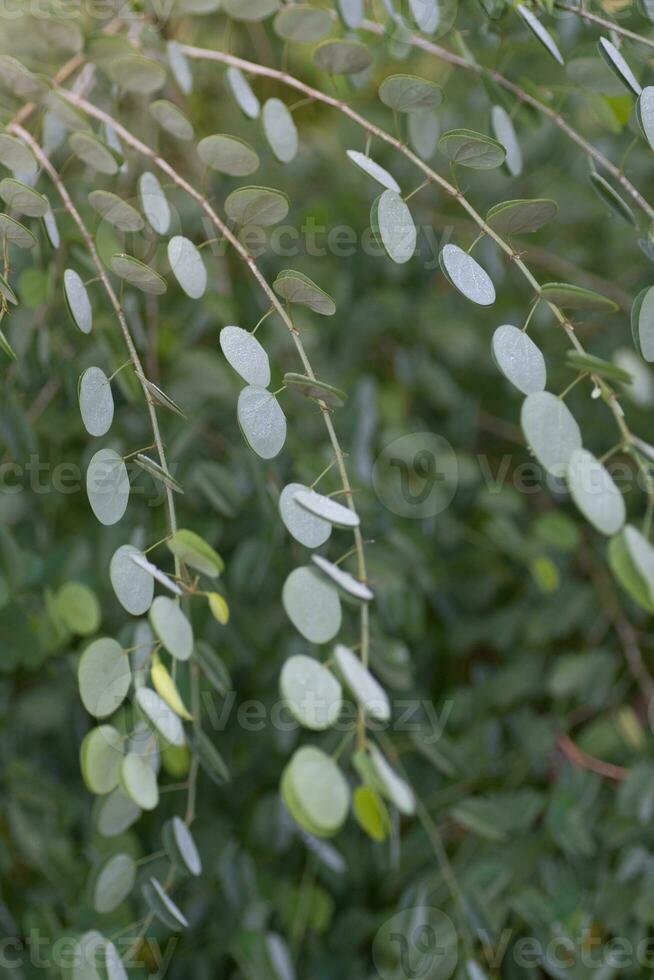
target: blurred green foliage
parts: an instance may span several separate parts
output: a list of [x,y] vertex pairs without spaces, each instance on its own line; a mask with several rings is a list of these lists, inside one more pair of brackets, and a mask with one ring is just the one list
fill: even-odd
[[[282,395],[289,431],[283,455],[269,464],[254,458],[238,430],[234,405],[240,385],[220,354],[217,332],[227,323],[251,329],[268,307],[238,257],[219,241],[205,247],[210,289],[199,303],[189,300],[173,282],[162,300],[126,290],[123,302],[149,377],[183,408],[186,418],[160,412],[172,474],[186,492],[176,500],[181,523],[217,546],[227,565],[222,584],[232,615],[223,627],[203,607],[194,613],[194,633],[221,654],[233,685],[221,698],[203,682],[205,724],[232,774],[226,787],[200,776],[195,834],[205,871],[179,888],[190,929],[178,936],[156,924],[139,952],[141,966],[155,973],[157,956],[174,952],[166,970],[171,978],[262,980],[285,977],[273,936],[284,936],[299,978],[369,980],[378,975],[370,952],[379,929],[398,911],[424,905],[444,911],[457,926],[459,976],[472,958],[489,978],[637,978],[649,975],[651,958],[638,961],[654,926],[654,748],[636,641],[641,645],[645,677],[652,658],[649,618],[615,583],[607,566],[606,542],[584,525],[566,496],[548,486],[518,430],[520,396],[500,375],[489,356],[492,330],[501,323],[523,324],[532,299],[527,285],[488,239],[475,252],[494,280],[498,299],[490,309],[469,304],[439,272],[438,251],[449,240],[468,248],[477,230],[455,202],[431,185],[411,198],[419,254],[402,266],[362,245],[376,191],[344,154],[366,142],[354,123],[316,102],[296,110],[301,152],[288,166],[276,162],[254,120],[244,119],[228,96],[221,66],[198,61],[185,109],[199,138],[215,131],[235,134],[257,147],[264,182],[290,195],[287,239],[267,230],[258,263],[269,282],[284,268],[298,268],[335,298],[337,314],[325,319],[301,310],[295,320],[318,375],[348,392],[348,403],[333,416],[356,490],[374,589],[371,662],[396,704],[388,735],[423,804],[422,820],[398,820],[384,844],[368,840],[352,818],[334,841],[319,842],[297,829],[277,794],[280,775],[301,734],[270,723],[284,659],[308,647],[291,628],[279,601],[283,581],[305,555],[277,518],[277,495],[290,480],[310,484],[331,459],[318,409],[291,388]],[[145,915],[139,887],[116,912],[99,917],[89,901],[90,870],[117,848],[139,859],[161,850],[161,822],[179,812],[179,792],[163,793],[160,807],[117,838],[102,838],[79,769],[79,745],[90,724],[77,694],[76,667],[89,634],[115,636],[128,648],[134,633],[109,586],[108,567],[115,548],[133,538],[152,544],[167,534],[161,493],[148,474],[131,467],[131,504],[123,524],[105,529],[92,518],[81,477],[93,451],[77,412],[77,378],[92,363],[112,372],[126,360],[114,316],[98,283],[90,284],[95,330],[84,341],[64,309],[61,274],[72,262],[91,279],[95,274],[70,215],[56,210],[63,246],[54,252],[40,227],[35,251],[11,253],[11,279],[20,301],[5,330],[18,359],[2,363],[0,538],[0,933],[19,945],[0,944],[0,972],[21,980],[57,972],[52,951],[55,940],[90,928],[117,935]],[[539,278],[597,288],[620,304],[617,315],[579,314],[578,332],[589,352],[606,360],[633,348],[627,319],[632,299],[651,280],[651,263],[636,240],[648,238],[647,221],[637,232],[594,193],[586,157],[546,116],[424,51],[370,37],[374,65],[356,85],[318,72],[306,47],[285,49],[267,21],[230,24],[221,12],[191,17],[182,9],[160,23],[145,4],[150,20],[139,36],[147,51],[173,38],[279,66],[351,103],[371,121],[391,130],[393,115],[375,96],[383,77],[405,71],[439,82],[446,92],[439,125],[488,132],[490,106],[501,97],[511,111],[524,156],[523,172],[458,170],[459,185],[480,213],[506,199],[550,197],[560,205],[556,220],[515,245]],[[598,27],[544,3],[542,17],[567,55],[565,72],[536,42],[510,4],[462,2],[442,45],[501,71],[552,109],[625,171],[645,196],[652,191],[651,152],[634,123],[633,97],[606,71],[596,52]],[[391,440],[414,433],[437,433],[453,447],[459,471],[455,494],[441,514],[418,520],[397,516],[373,489],[373,463]],[[118,110],[122,122],[206,192],[218,208],[240,180],[205,172],[193,150],[162,132],[147,111],[148,98],[116,94],[102,76],[91,97]],[[40,111],[31,119],[94,233],[103,260],[116,250],[117,234],[87,206],[87,191],[110,188],[132,202],[142,163],[133,154],[117,179],[91,173],[51,136],[56,125]],[[3,28],[3,50],[50,77],[71,53],[26,13]],[[132,371],[117,373],[112,446],[128,454],[151,444],[147,415]],[[559,392],[575,379],[565,335],[541,305],[532,319],[532,335],[546,355],[550,391]],[[580,384],[567,398],[589,448],[601,456],[615,442],[608,408]],[[258,329],[273,364],[273,391],[299,363],[290,336],[273,316]],[[638,390],[620,388],[633,431],[651,440],[652,377],[640,361]],[[177,228],[198,244],[215,236],[186,196],[166,185]],[[373,140],[372,154],[408,191],[421,181],[405,158]],[[644,499],[628,457],[622,485],[631,521],[641,521]],[[624,45],[643,83],[653,79],[651,46]],[[163,268],[165,247],[155,236],[138,244],[149,264]],[[274,79],[257,79],[257,96],[290,98]],[[646,16],[623,7],[625,24],[652,37]],[[92,590],[91,604],[71,608],[71,582]],[[593,771],[592,759],[618,768],[619,781]],[[184,780],[171,758],[162,786]],[[44,966],[34,964],[34,936],[42,937]],[[327,751],[337,750],[340,734],[319,736]],[[84,51],[95,24],[81,16]],[[448,176],[445,158],[435,155],[431,166]],[[155,858],[142,875],[157,874],[165,861]],[[1,106],[8,121],[16,107],[8,96]],[[333,470],[320,487],[340,489]],[[524,939],[534,940],[537,955],[525,956]],[[396,963],[387,976],[406,976]]]

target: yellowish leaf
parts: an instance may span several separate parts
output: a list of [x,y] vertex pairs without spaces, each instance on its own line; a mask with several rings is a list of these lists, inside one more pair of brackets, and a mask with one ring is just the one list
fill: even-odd
[[217,621],[222,625],[226,625],[229,619],[229,607],[226,601],[222,595],[216,592],[208,593],[208,600],[211,611]]
[[377,793],[369,786],[360,786],[355,790],[353,802],[354,813],[357,821],[364,831],[375,841],[382,842],[389,834],[392,826],[389,813],[384,803]]
[[151,677],[155,689],[160,696],[177,715],[186,720],[192,720],[192,716],[185,707],[174,680],[156,653],[155,653],[152,660]]

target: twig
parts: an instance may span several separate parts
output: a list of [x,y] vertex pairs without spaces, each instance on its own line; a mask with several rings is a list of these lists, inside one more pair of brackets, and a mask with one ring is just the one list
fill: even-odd
[[[236,67],[247,73],[273,79],[315,100],[335,109],[357,124],[370,135],[393,147],[416,166],[431,181],[442,189],[464,209],[486,236],[492,239],[514,264],[537,296],[541,296],[540,284],[512,246],[490,227],[460,190],[435,171],[423,160],[400,140],[369,121],[345,102],[305,83],[286,72],[265,66],[222,52],[184,45],[183,50],[188,56],[201,60],[210,60]],[[589,375],[591,382],[601,393],[604,401],[612,413],[619,431],[625,443],[631,444],[633,436],[624,419],[624,415],[614,391],[604,379],[597,375]],[[561,309],[547,300],[547,305],[565,331],[572,346],[582,354],[585,350],[572,325]],[[102,119],[107,119],[106,115],[87,102],[62,91],[67,98],[75,104]],[[637,459],[637,464],[642,473],[644,469],[643,462]]]
[[567,734],[558,737],[557,744],[567,759],[577,767],[593,772],[605,778],[620,781],[626,780],[630,773],[629,769],[601,760],[581,750]]
[[595,561],[589,548],[585,547],[580,550],[580,563],[592,580],[601,599],[604,611],[620,642],[627,666],[649,704],[654,694],[654,680],[645,664],[638,640],[636,632],[622,610],[613,581],[602,565]]
[[[511,81],[495,69],[483,67],[451,52],[418,34],[412,34],[406,39],[410,44],[423,50],[454,66],[465,69],[477,75],[486,74],[502,87],[513,94],[520,102],[530,106],[548,118],[570,139],[589,155],[615,179],[640,207],[650,220],[654,219],[654,209],[645,199],[622,171],[579,133],[555,110],[545,104]],[[382,36],[385,32],[384,26],[369,20],[364,20],[361,25],[363,30]],[[185,45],[183,49],[193,57],[192,50]]]
[[593,13],[580,6],[575,6],[560,2],[556,2],[555,5],[558,9],[572,13],[589,22],[594,23],[603,28],[642,44],[654,48],[654,40],[646,37],[628,29],[610,20]]

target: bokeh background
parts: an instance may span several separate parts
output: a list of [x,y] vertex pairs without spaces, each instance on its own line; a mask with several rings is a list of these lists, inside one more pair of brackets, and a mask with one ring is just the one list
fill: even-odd
[[[270,723],[281,665],[292,652],[306,652],[279,603],[282,583],[303,555],[277,518],[277,494],[291,479],[310,483],[331,459],[318,409],[289,390],[282,397],[290,428],[284,453],[269,465],[252,456],[239,431],[234,410],[240,383],[219,352],[218,332],[226,323],[251,328],[267,307],[238,258],[219,242],[204,249],[211,285],[198,304],[172,285],[163,300],[128,293],[125,306],[150,376],[184,408],[186,419],[165,415],[165,440],[174,475],[184,486],[179,519],[216,545],[228,565],[221,584],[232,614],[225,628],[200,611],[195,632],[215,648],[230,674],[224,697],[209,695],[209,728],[233,776],[225,787],[201,778],[195,832],[206,871],[181,889],[191,928],[177,938],[167,976],[200,980],[285,980],[292,975],[270,957],[267,934],[283,935],[299,979],[368,980],[378,976],[371,952],[378,930],[402,909],[439,908],[456,924],[459,972],[470,954],[486,977],[643,977],[648,968],[606,961],[616,937],[636,947],[654,927],[654,759],[647,699],[624,654],[635,635],[647,669],[654,639],[647,619],[618,588],[607,565],[606,545],[534,465],[519,429],[520,396],[499,374],[490,355],[490,336],[499,323],[523,324],[532,298],[524,282],[489,241],[474,251],[496,282],[497,303],[486,310],[468,303],[440,273],[436,253],[449,240],[467,247],[477,235],[463,211],[432,186],[412,197],[420,254],[402,267],[362,246],[376,191],[344,154],[365,145],[358,128],[325,106],[310,104],[295,110],[302,148],[291,165],[275,162],[256,122],[244,119],[229,96],[221,66],[197,62],[185,109],[199,135],[233,132],[257,146],[263,182],[286,191],[292,202],[287,224],[300,232],[289,255],[270,231],[258,261],[269,281],[283,268],[298,268],[334,296],[338,313],[329,319],[299,311],[297,324],[319,376],[348,392],[348,403],[333,415],[357,493],[374,587],[372,665],[398,704],[412,703],[410,719],[387,732],[433,823],[432,835],[419,820],[403,820],[383,845],[367,840],[352,819],[334,841],[316,844],[292,824],[277,795],[280,773],[301,735]],[[92,450],[77,412],[77,379],[90,363],[120,366],[124,357],[115,321],[98,284],[91,285],[96,329],[83,345],[62,301],[61,277],[68,257],[93,274],[68,216],[57,213],[65,248],[54,254],[42,233],[35,253],[12,255],[12,275],[20,301],[6,328],[18,361],[3,360],[0,394],[3,489],[0,499],[0,935],[20,938],[24,951],[0,972],[16,979],[58,974],[47,953],[55,939],[92,927],[116,934],[142,915],[139,893],[100,923],[88,900],[89,869],[118,843],[99,836],[79,768],[79,745],[91,722],[78,699],[76,665],[87,638],[61,620],[57,597],[68,582],[83,582],[98,597],[99,632],[131,642],[132,632],[107,580],[110,556],[133,532],[152,542],[165,535],[163,506],[148,475],[134,471],[128,525],[104,529],[93,519],[75,467],[84,471]],[[538,112],[511,103],[525,162],[522,173],[460,171],[461,187],[480,213],[502,199],[551,196],[560,206],[556,220],[518,245],[537,277],[596,287],[620,304],[616,315],[580,315],[577,332],[592,354],[630,364],[638,379],[622,397],[633,430],[651,439],[654,386],[648,367],[634,360],[628,313],[635,293],[651,282],[652,264],[638,244],[649,231],[625,223],[593,192],[586,156]],[[654,192],[651,152],[634,123],[633,99],[598,60],[596,28],[560,11],[546,21],[570,59],[592,58],[597,72],[560,70],[509,8],[492,18],[482,4],[464,0],[443,43],[501,71],[545,100],[626,172],[646,197]],[[387,130],[395,123],[375,93],[385,75],[405,71],[442,83],[441,127],[488,131],[494,93],[472,75],[422,52],[370,38],[374,67],[355,84],[327,78],[313,67],[310,46],[284,51],[269,22],[230,25],[219,11],[193,16],[179,3],[169,18],[146,27],[142,39],[154,48],[173,37],[278,66],[345,99]],[[444,474],[433,516],[398,515],[393,470],[373,482],[374,461],[400,436],[411,464],[426,434],[442,437]],[[204,172],[192,153],[157,130],[141,98],[122,96],[118,107],[124,123],[206,191],[217,207],[239,181]],[[130,201],[141,164],[133,157],[115,185],[89,172],[56,141],[56,126],[40,118],[39,129],[107,256],[115,235],[86,206],[87,191],[107,185]],[[21,18],[0,17],[1,49],[46,74],[57,69],[72,51],[26,7]],[[146,413],[129,369],[117,375],[116,448],[130,453],[150,443]],[[615,443],[609,411],[581,384],[567,397],[589,448],[600,456]],[[546,356],[550,390],[561,391],[575,376],[565,364],[567,340],[546,310],[537,310],[531,332]],[[161,824],[180,804],[173,790],[118,842],[139,859],[160,849]],[[284,325],[271,316],[260,329],[277,379],[299,366]],[[561,736],[570,736],[580,751],[628,770],[628,778],[613,781],[574,762]],[[196,243],[212,237],[182,194],[166,187],[176,217]],[[408,189],[421,181],[404,158],[373,141],[371,152]],[[624,460],[625,501],[635,522],[642,516],[643,498]],[[651,50],[633,43],[628,54],[643,83],[653,78]],[[153,264],[164,261],[161,242],[139,235],[128,244]],[[510,951],[522,937],[535,938],[543,955],[527,965]],[[34,933],[47,938],[44,967],[35,965],[24,943]],[[271,79],[252,82],[259,97],[295,98]],[[327,236],[342,225],[355,241],[350,255]],[[642,10],[627,9],[625,23],[652,34]],[[262,725],[242,713],[250,700],[265,707]],[[146,944],[138,952],[144,967],[154,972],[156,953]],[[407,976],[386,948],[387,978]],[[452,974],[448,958],[424,974],[430,978]],[[94,21],[84,14],[77,22],[86,44]],[[165,949],[172,934],[155,925],[151,933]],[[5,92],[0,110],[8,120],[16,105]],[[92,98],[110,97],[100,72]],[[431,165],[447,176],[449,164],[436,153]],[[65,488],[52,483],[71,464]]]

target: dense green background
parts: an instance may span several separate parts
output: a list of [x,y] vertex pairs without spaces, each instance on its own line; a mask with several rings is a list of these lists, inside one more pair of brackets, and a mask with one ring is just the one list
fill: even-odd
[[[269,281],[283,267],[299,268],[333,294],[339,311],[330,319],[300,313],[297,321],[317,372],[349,393],[348,405],[334,416],[356,487],[375,590],[372,664],[396,699],[430,700],[446,722],[443,737],[428,746],[421,735],[428,718],[390,736],[445,844],[465,910],[457,908],[425,827],[405,820],[391,842],[370,843],[352,820],[332,844],[343,858],[308,846],[283,812],[277,793],[279,775],[299,737],[267,726],[248,731],[236,709],[251,698],[269,707],[276,701],[279,669],[290,652],[305,650],[282,610],[279,593],[287,573],[304,558],[276,517],[276,495],[289,480],[311,481],[330,459],[318,410],[297,394],[283,394],[290,432],[281,458],[265,465],[246,448],[234,417],[239,383],[220,355],[217,331],[228,322],[250,328],[267,306],[234,254],[206,247],[211,289],[195,304],[172,283],[162,302],[128,295],[126,307],[149,373],[184,409],[188,418],[162,417],[169,458],[187,493],[178,501],[180,520],[217,546],[228,564],[223,583],[233,616],[225,628],[196,612],[195,633],[214,645],[230,671],[236,699],[221,731],[211,733],[233,773],[230,786],[217,787],[201,776],[196,833],[206,872],[179,891],[192,928],[178,938],[170,977],[265,979],[277,975],[257,959],[263,933],[280,932],[291,946],[297,978],[367,980],[375,976],[370,947],[380,926],[404,906],[429,905],[445,910],[489,977],[646,977],[647,967],[608,967],[597,943],[645,939],[654,925],[653,746],[644,696],[628,669],[616,622],[636,625],[646,662],[652,659],[649,622],[615,586],[606,563],[606,543],[582,523],[568,501],[543,487],[521,493],[512,477],[529,458],[518,425],[521,398],[498,374],[490,355],[490,337],[497,324],[523,322],[532,299],[524,282],[488,242],[474,252],[494,277],[499,299],[490,310],[470,305],[447,283],[422,232],[419,243],[429,254],[402,266],[366,253],[282,256],[266,249],[259,262]],[[137,527],[151,543],[165,535],[164,510],[148,477],[133,472],[134,493],[123,524],[104,529],[93,519],[84,492],[39,492],[26,477],[19,493],[0,493],[0,935],[27,938],[32,929],[53,940],[75,929],[98,928],[113,934],[142,915],[139,894],[99,922],[85,891],[91,865],[118,843],[98,837],[78,766],[79,743],[90,725],[77,693],[76,663],[87,640],[59,633],[48,611],[50,598],[68,580],[86,582],[101,600],[101,634],[132,638],[108,581],[109,558]],[[93,275],[70,219],[57,213],[65,245],[55,255],[42,234],[34,254],[12,252],[12,277],[21,301],[6,330],[19,360],[2,364],[0,427],[4,462],[86,465],[93,450],[77,412],[77,378],[89,363],[115,369],[125,359],[114,318],[98,283],[91,286],[96,324],[92,338],[82,338],[66,314],[61,287],[62,269],[73,262]],[[651,264],[636,242],[648,234],[621,221],[591,189],[585,155],[538,113],[519,107],[514,117],[525,159],[524,174],[459,172],[461,187],[480,212],[502,199],[547,195],[560,204],[557,220],[519,246],[537,277],[595,286],[621,303],[617,315],[580,317],[579,335],[592,353],[608,358],[631,344],[628,312],[634,295],[651,281]],[[290,222],[367,229],[374,189],[343,153],[364,144],[357,127],[322,105],[297,109],[301,153],[288,167],[275,162],[256,123],[243,119],[226,92],[221,66],[197,63],[186,109],[199,137],[220,130],[253,142],[262,158],[261,180],[291,196]],[[573,84],[510,10],[490,20],[481,4],[465,0],[445,45],[453,50],[461,37],[478,61],[533,89],[610,158],[618,163],[637,133],[630,96],[611,77],[601,93]],[[457,451],[460,481],[452,504],[433,520],[403,520],[387,509],[371,487],[371,464],[393,437],[420,432],[439,432]],[[477,78],[414,49],[399,66],[382,42],[374,38],[375,66],[358,90],[337,79],[336,90],[369,118],[392,130],[393,116],[376,98],[377,84],[392,71],[409,71],[443,83],[442,130],[463,126],[488,133],[491,100]],[[220,203],[239,181],[204,175],[184,146],[158,134],[142,99],[122,97],[120,119]],[[439,241],[469,245],[477,232],[456,204],[430,186],[411,199],[413,218]],[[114,446],[129,453],[151,442],[144,407],[128,370],[119,374]],[[221,49],[227,42],[224,16],[176,16],[142,36],[153,50],[170,37]],[[70,54],[12,20],[2,45],[37,71],[54,71]],[[567,400],[598,456],[616,442],[608,409],[581,384]],[[130,200],[142,163],[129,154],[129,169],[116,181],[94,177],[73,159],[63,174],[90,224],[87,191],[105,185]],[[569,342],[542,310],[532,321],[556,393],[575,377],[564,361]],[[138,857],[159,850],[162,820],[180,808],[173,791],[118,842]],[[279,67],[282,47],[267,22],[230,30],[231,51]],[[597,29],[561,12],[542,19],[557,34],[566,56],[597,58]],[[619,784],[569,763],[556,742],[567,731],[585,752],[630,770]],[[258,334],[270,353],[275,380],[299,364],[280,321],[270,317]],[[534,936],[543,950],[554,937],[565,937],[567,956],[533,969],[517,964],[510,944]],[[640,136],[625,167],[645,197],[654,190],[651,150]],[[173,188],[168,195],[188,236],[198,243],[209,237],[189,202]],[[372,152],[407,189],[421,181],[405,159],[374,143]],[[333,92],[304,47],[287,55],[293,74]],[[643,406],[624,398],[634,432],[652,438],[651,393]],[[627,56],[644,85],[653,78],[651,50],[632,43]],[[632,486],[625,488],[630,517],[639,522],[645,498]],[[274,82],[257,80],[257,95],[295,100]],[[26,959],[5,973],[17,978],[43,975]],[[651,35],[647,20],[634,10],[624,23]],[[591,950],[602,971],[577,962],[582,949]],[[69,152],[61,146],[51,156],[61,171]],[[92,99],[111,97],[102,77]],[[447,162],[436,154],[432,166],[447,175]],[[151,933],[165,944],[170,934],[155,925]],[[8,119],[16,105],[6,95],[2,107]],[[506,470],[501,487],[488,478]],[[79,19],[86,37],[95,25]]]

